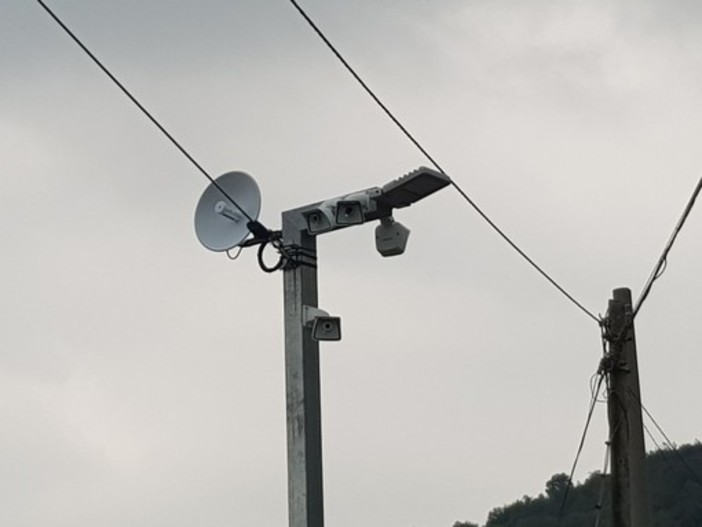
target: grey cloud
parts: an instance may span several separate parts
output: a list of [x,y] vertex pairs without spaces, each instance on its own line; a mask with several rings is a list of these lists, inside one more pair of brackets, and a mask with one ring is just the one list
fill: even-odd
[[[2,331],[2,420],[17,425],[4,437],[0,462],[17,476],[6,481],[16,525],[159,525],[280,524],[285,522],[285,430],[280,276],[260,273],[250,251],[234,262],[200,248],[193,233],[192,212],[206,183],[34,4],[16,2],[2,16],[3,70],[0,150],[5,174],[0,178]],[[316,2],[302,3],[366,79],[462,186],[520,245],[591,310],[604,311],[610,287],[643,283],[696,180],[701,132],[695,15],[683,3],[577,2]],[[542,489],[544,480],[570,464],[590,394],[587,382],[601,355],[598,328],[529,268],[450,188],[396,214],[413,231],[404,257],[384,260],[374,252],[372,224],[320,238],[320,306],[344,317],[344,341],[322,349],[328,523],[359,525],[449,524],[460,517],[482,522],[488,508]],[[277,228],[280,210],[385,182],[426,161],[371,102],[286,2],[57,2],[51,3],[212,174],[239,168],[253,173],[262,188],[264,222]],[[695,385],[696,310],[699,224],[695,213],[637,327],[646,397],[680,442],[693,440],[700,423],[679,408]],[[583,474],[600,467],[606,423],[599,414],[581,465]],[[514,474],[507,481],[485,459]]]

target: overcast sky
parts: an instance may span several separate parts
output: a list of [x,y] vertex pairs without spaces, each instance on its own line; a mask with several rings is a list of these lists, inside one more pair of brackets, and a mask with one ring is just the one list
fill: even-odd
[[[0,308],[0,507],[3,524],[18,527],[286,525],[287,518],[281,274],[263,274],[248,250],[236,262],[202,248],[194,234],[192,212],[207,182],[105,77],[34,1],[5,0],[0,3],[0,152],[3,174],[0,178]],[[700,176],[702,165],[702,3],[690,1],[367,0],[351,2],[308,0],[301,3],[367,81],[456,180],[511,237],[591,311],[604,314],[613,287],[631,287],[636,298]],[[490,509],[542,491],[549,476],[570,470],[590,400],[589,382],[602,353],[597,324],[565,299],[490,230],[453,189],[449,188],[395,215],[412,232],[405,255],[383,260],[375,250],[372,224],[319,238],[320,307],[343,317],[344,341],[321,345],[326,523],[338,527],[449,527],[457,520],[484,521]],[[263,194],[262,222],[278,229],[281,211],[389,181],[427,162],[369,99],[286,1],[54,0],[48,3],[212,175],[241,169],[255,176]],[[636,324],[643,401],[672,440],[681,444],[701,438],[699,402],[702,211],[694,210]],[[599,404],[575,479],[603,467],[606,409]]]

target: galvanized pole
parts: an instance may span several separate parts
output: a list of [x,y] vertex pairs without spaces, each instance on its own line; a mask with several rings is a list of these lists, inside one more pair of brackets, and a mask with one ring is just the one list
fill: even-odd
[[[317,266],[311,265],[289,265],[284,271],[284,308],[287,421],[288,477],[288,497],[289,527],[324,527],[323,503],[321,425],[319,344],[312,338],[310,329],[304,326],[303,306],[317,307]],[[283,238],[286,244],[294,244],[300,254],[314,255],[316,251],[316,238],[309,235],[303,218],[297,210],[283,212]]]
[[631,290],[627,288],[614,289],[609,305],[607,320],[610,340],[609,361],[609,377],[608,410],[611,446],[612,474],[612,506],[614,527],[651,527],[652,523],[645,473],[645,450],[637,358],[633,319]]

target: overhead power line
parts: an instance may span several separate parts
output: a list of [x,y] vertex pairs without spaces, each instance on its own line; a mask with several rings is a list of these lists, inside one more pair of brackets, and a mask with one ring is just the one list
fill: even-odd
[[689,215],[702,188],[702,177],[701,177],[687,204],[662,253],[652,271],[646,284],[643,289],[634,309],[633,314],[635,318],[642,305],[647,298],[655,281],[662,275],[666,268],[668,255],[673,246]]
[[210,182],[225,197],[252,223],[257,224],[256,219],[250,216],[215,180],[173,136],[166,129],[107,68],[73,32],[42,0],[36,0],[42,7],[53,19],[72,39],[134,104],[170,141]]
[[[657,451],[660,452],[662,457],[670,470],[674,472],[676,469],[669,457],[669,452],[672,447],[665,448],[661,446],[644,422],[643,427],[645,432],[651,441],[655,446]],[[698,512],[702,512],[702,504],[698,498],[692,493],[688,485],[684,484],[683,483],[682,488],[688,496],[690,502],[694,505]],[[683,466],[687,466],[687,461],[679,453],[676,449],[671,450],[678,455],[683,462]],[[696,479],[699,486],[699,480],[695,475],[692,479]]]
[[[312,29],[366,92],[408,139],[426,158],[436,169],[444,175],[448,175],[435,159],[409,131],[381,100],[336,48],[296,0],[290,0],[291,3]],[[572,303],[596,322],[600,324],[599,318],[586,308],[560,285],[542,268],[519,247],[468,195],[451,177],[451,185],[497,234],[515,250],[521,257]]]
[[[698,485],[702,486],[702,480],[680,452],[675,444],[671,440],[651,414],[648,409],[644,406],[640,399],[636,397],[633,391],[631,394],[635,401],[638,403],[645,414],[653,424],[664,439],[669,450],[671,450],[680,461],[691,477]],[[652,436],[649,430],[648,433],[649,435],[658,449],[661,450],[661,448]]]

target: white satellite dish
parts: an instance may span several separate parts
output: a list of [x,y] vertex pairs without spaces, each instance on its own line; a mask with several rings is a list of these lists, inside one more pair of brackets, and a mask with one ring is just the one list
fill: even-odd
[[[233,171],[224,174],[215,179],[216,185],[212,182],[203,193],[196,208],[195,217],[195,231],[200,242],[207,248],[213,251],[226,251],[240,244],[248,237],[251,232],[248,225],[250,221],[256,222],[260,211],[261,201],[260,191],[256,182],[251,176],[243,172]],[[235,204],[231,200],[236,200]]]

